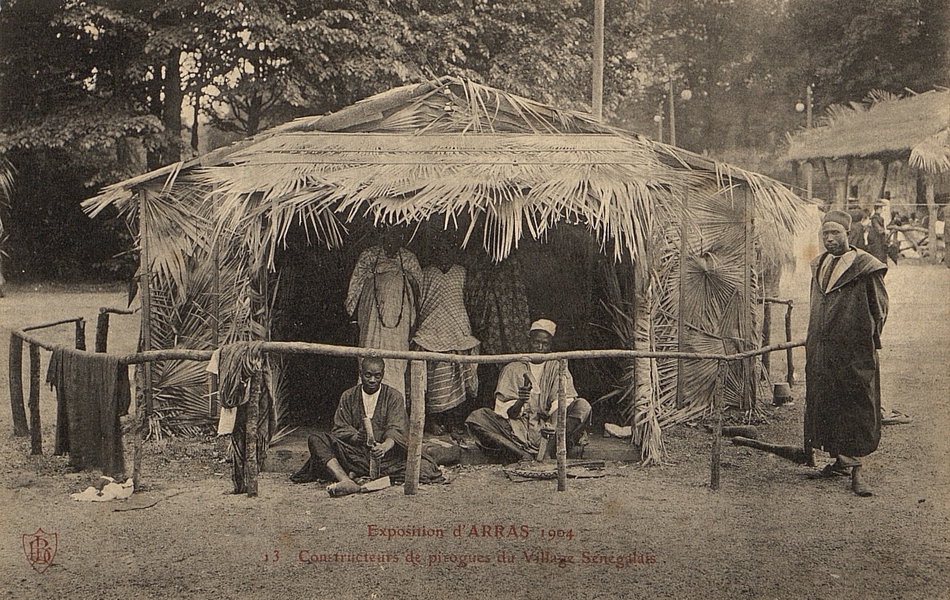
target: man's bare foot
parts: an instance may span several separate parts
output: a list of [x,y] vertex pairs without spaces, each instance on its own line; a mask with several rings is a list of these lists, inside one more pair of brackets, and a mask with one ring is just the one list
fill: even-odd
[[334,483],[328,486],[327,489],[328,494],[332,497],[340,497],[361,492],[362,487],[351,480],[345,480]]

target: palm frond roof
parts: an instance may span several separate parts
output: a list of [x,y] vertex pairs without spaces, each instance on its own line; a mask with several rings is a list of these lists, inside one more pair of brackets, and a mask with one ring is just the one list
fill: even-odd
[[833,110],[821,126],[801,131],[789,137],[788,160],[808,160],[824,158],[892,158],[896,156],[906,156],[912,165],[934,173],[950,170],[950,90],[935,90],[903,98],[880,98],[868,106],[857,104]]
[[527,232],[537,239],[558,222],[583,224],[596,234],[604,248],[611,244],[614,255],[638,259],[649,244],[650,220],[663,219],[687,188],[727,192],[740,183],[748,185],[763,215],[772,215],[779,230],[793,231],[800,199],[777,181],[599,124],[587,115],[558,109],[463,79],[448,77],[390,90],[329,115],[300,118],[194,160],[170,166],[112,185],[83,206],[93,216],[112,203],[127,208],[136,187],[184,184],[215,191],[207,197],[220,208],[219,228],[237,231],[266,215],[268,230],[262,238],[270,257],[293,223],[304,224],[329,246],[341,244],[346,224],[358,216],[386,223],[409,224],[432,218],[468,223],[466,243],[479,227],[483,246],[494,259],[503,259]]

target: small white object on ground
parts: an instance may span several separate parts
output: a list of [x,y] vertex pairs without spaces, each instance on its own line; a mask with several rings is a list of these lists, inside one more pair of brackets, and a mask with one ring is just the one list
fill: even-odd
[[612,437],[624,439],[632,436],[632,430],[631,426],[621,426],[610,423],[605,423],[604,428],[605,432],[608,437]]
[[115,500],[125,500],[132,496],[134,489],[133,481],[130,477],[124,482],[116,482],[113,478],[103,475],[101,479],[105,479],[109,482],[103,487],[101,491],[91,486],[87,487],[83,492],[70,494],[71,498],[80,501],[84,501],[101,502]]

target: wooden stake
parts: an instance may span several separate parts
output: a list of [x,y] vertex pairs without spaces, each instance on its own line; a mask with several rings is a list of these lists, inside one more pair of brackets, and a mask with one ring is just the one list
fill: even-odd
[[[138,211],[140,256],[139,275],[139,289],[141,308],[141,332],[142,346],[139,351],[151,351],[151,329],[150,325],[151,307],[150,280],[150,261],[148,252],[146,206],[146,190],[140,189],[138,193],[139,204]],[[141,388],[135,403],[132,476],[134,489],[139,489],[141,478],[141,463],[144,438],[146,434],[152,407],[151,372],[151,362],[144,362],[141,372]]]
[[723,398],[727,365],[726,361],[719,360],[717,366],[717,378],[714,391],[713,404],[713,414],[714,418],[713,437],[710,468],[710,488],[713,490],[718,490],[720,486],[720,471],[722,447]]
[[566,436],[566,395],[565,384],[567,369],[567,360],[562,360],[558,362],[559,371],[558,376],[558,399],[556,431],[557,447],[557,491],[566,491],[567,459]]
[[[763,302],[763,309],[762,336],[761,345],[766,347],[770,344],[772,316],[771,313],[771,303],[767,302]],[[762,362],[766,371],[768,371],[770,367],[770,353],[762,354]]]
[[[794,383],[794,373],[793,350],[790,346],[786,350],[786,360],[787,366],[786,381],[791,387]],[[785,319],[785,331],[786,343],[791,343],[792,319],[791,319],[793,304],[790,298],[786,306]]]
[[[752,278],[754,274],[754,208],[752,204],[752,197],[747,188],[742,188],[743,200],[744,240],[743,283],[743,307],[741,313],[740,336],[747,345],[739,350],[745,350],[750,347],[757,345],[753,339],[754,325],[754,314],[757,305],[752,292]],[[756,408],[755,388],[752,384],[755,358],[748,358],[740,361],[740,372],[742,376],[742,395],[740,406],[747,410]]]
[[[138,393],[133,393],[132,399],[134,407],[133,410],[132,471],[131,475],[133,482],[133,490],[139,490],[141,479],[141,461],[143,449],[143,443],[146,430],[146,419],[144,411],[144,391],[142,394]],[[141,384],[142,380],[139,378],[135,378],[136,384]],[[135,390],[138,392],[143,390]]]
[[39,403],[40,393],[40,357],[39,346],[31,343],[29,348],[30,364],[30,380],[29,399],[30,421],[31,445],[31,455],[42,455],[42,441],[41,420]]
[[261,381],[262,377],[261,372],[257,371],[252,375],[251,384],[250,398],[246,405],[247,413],[247,419],[245,429],[245,473],[247,489],[248,498],[258,497],[258,476],[260,466],[258,462],[258,425],[260,414]]
[[13,427],[13,435],[17,437],[25,437],[29,432],[24,404],[22,373],[22,354],[23,340],[14,333],[10,336],[9,355],[9,382]]
[[409,495],[415,495],[418,489],[421,463],[423,432],[425,423],[425,411],[426,361],[412,360],[410,364],[410,392],[411,396],[410,407],[409,437],[408,438],[406,474],[404,488],[404,494]]
[[[679,292],[677,323],[677,351],[684,352],[685,322],[684,314],[685,310],[685,263],[688,253],[688,203],[689,197],[687,190],[684,194],[680,230],[679,267]],[[676,407],[681,408],[686,404],[684,396],[684,377],[685,365],[683,359],[677,359],[676,397]]]
[[107,352],[107,344],[110,320],[110,315],[108,311],[100,309],[100,310],[97,320],[95,341],[95,345],[94,349],[96,353],[103,353]]
[[75,321],[75,349],[84,351],[86,350],[85,329],[85,319],[79,319]]

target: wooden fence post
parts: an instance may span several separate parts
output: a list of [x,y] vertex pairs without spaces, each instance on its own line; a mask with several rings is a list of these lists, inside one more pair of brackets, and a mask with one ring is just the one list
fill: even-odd
[[75,349],[84,351],[86,350],[85,329],[85,320],[81,318],[75,321]]
[[252,376],[250,398],[247,404],[247,419],[245,429],[245,472],[247,491],[247,496],[251,498],[258,496],[258,476],[260,466],[258,462],[258,424],[260,417],[260,404],[262,372],[256,370]]
[[144,397],[142,387],[144,376],[144,372],[140,371],[134,378],[136,385],[136,389],[132,396],[133,406],[133,419],[132,432],[133,436],[132,445],[132,471],[131,475],[133,482],[133,490],[138,490],[140,486],[141,476],[141,463],[144,437],[147,430],[147,419],[144,409]]
[[405,473],[404,494],[409,495],[415,495],[418,489],[421,464],[423,433],[425,421],[425,395],[427,363],[422,360],[411,360],[410,365],[410,395],[411,393],[409,432],[407,452],[407,461]]
[[727,369],[727,362],[720,359],[717,363],[717,376],[713,399],[713,415],[714,419],[713,436],[710,469],[710,488],[717,491],[720,486],[720,472],[722,448],[723,400],[725,384],[725,377]]
[[[771,341],[771,325],[772,321],[771,308],[771,303],[767,300],[763,300],[762,338],[761,345],[766,347],[770,345]],[[770,353],[766,353],[761,356],[762,364],[766,371],[768,371],[770,367]]]
[[[789,299],[787,305],[785,316],[785,342],[792,342],[792,319],[791,319],[793,304],[791,299]],[[794,384],[794,373],[793,350],[791,347],[786,350],[786,358],[787,366],[786,381],[790,387]]]
[[559,360],[558,365],[559,370],[558,377],[558,398],[556,430],[557,449],[556,453],[557,457],[557,491],[566,491],[567,462],[566,433],[566,399],[565,382],[567,370],[567,360]]
[[29,430],[24,405],[22,374],[22,356],[23,340],[17,334],[11,334],[9,349],[9,382],[13,427],[13,435],[17,437],[23,437],[29,434]]
[[101,308],[97,320],[95,343],[94,351],[98,353],[103,353],[107,352],[107,344],[110,320],[109,312]]
[[29,347],[30,363],[30,382],[29,399],[30,421],[31,445],[31,455],[42,455],[42,441],[41,420],[39,403],[40,391],[40,357],[39,346],[31,343]]

